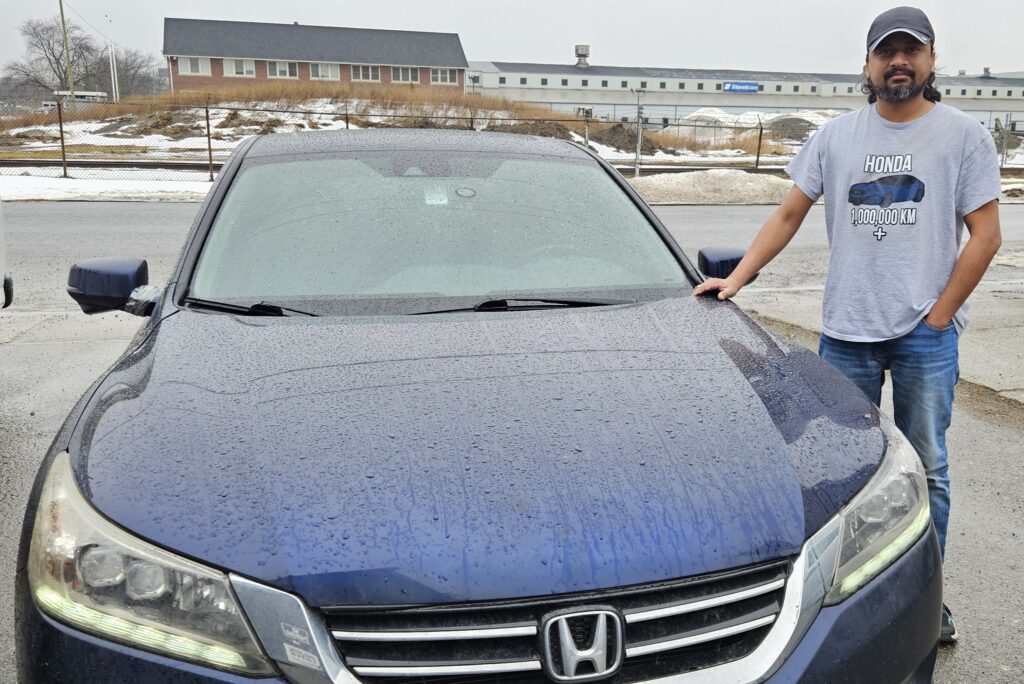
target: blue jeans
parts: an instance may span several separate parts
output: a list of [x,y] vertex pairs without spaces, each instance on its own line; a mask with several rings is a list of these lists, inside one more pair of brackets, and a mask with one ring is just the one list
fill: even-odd
[[841,371],[861,389],[873,403],[879,406],[885,370],[890,370],[893,385],[894,421],[918,452],[927,475],[931,514],[944,557],[950,505],[950,483],[948,475],[948,458],[945,435],[951,420],[954,389],[959,377],[958,354],[958,335],[952,323],[940,331],[921,320],[915,328],[902,337],[879,342],[849,342],[820,335],[819,355]]

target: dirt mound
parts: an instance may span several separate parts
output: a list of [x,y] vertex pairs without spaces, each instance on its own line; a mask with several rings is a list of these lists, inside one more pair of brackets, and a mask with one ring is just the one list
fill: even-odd
[[573,140],[570,130],[561,123],[553,122],[531,121],[514,124],[492,124],[487,126],[486,130],[490,132],[510,133],[530,135],[568,140]]
[[141,119],[131,116],[122,116],[112,120],[108,119],[103,119],[110,122],[103,126],[92,131],[98,135],[107,135],[113,133],[119,133],[121,129],[130,124],[138,124]]
[[764,125],[765,132],[773,139],[800,142],[806,142],[811,132],[817,130],[818,126],[804,118],[793,116],[781,116],[773,119]]
[[30,129],[11,134],[0,134],[5,143],[14,144],[21,144],[25,142],[35,142],[50,143],[59,141],[59,136],[51,132],[40,129]]
[[277,128],[284,125],[284,121],[281,118],[271,117],[259,123],[259,127],[258,134],[262,135],[276,132]]
[[[636,148],[636,131],[634,126],[628,127],[618,123],[608,128],[591,132],[590,136],[591,140],[614,148],[623,152],[634,152]],[[653,155],[661,149],[647,137],[643,137],[641,143],[641,151],[643,155]]]
[[264,126],[266,119],[250,118],[243,116],[236,110],[232,110],[227,114],[223,120],[213,127],[218,128],[260,127]]
[[420,117],[398,118],[382,122],[372,123],[368,122],[368,126],[383,128],[403,128],[426,129],[465,130],[470,129],[470,122],[452,121],[442,118],[434,118],[422,116]]
[[122,129],[123,133],[132,136],[161,135],[176,140],[205,134],[204,126],[200,126],[196,115],[188,112],[163,111],[143,118],[139,123]]

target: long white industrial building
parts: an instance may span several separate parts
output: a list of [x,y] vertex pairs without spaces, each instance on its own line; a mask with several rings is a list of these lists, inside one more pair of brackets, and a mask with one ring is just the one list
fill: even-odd
[[[867,100],[860,88],[860,74],[837,74],[603,66],[589,64],[589,46],[579,45],[577,49],[577,64],[552,64],[469,61],[466,90],[534,104],[573,114],[578,107],[591,107],[595,117],[611,121],[636,118],[638,89],[643,91],[640,101],[644,108],[644,117],[652,124],[673,124],[699,108],[712,107],[736,114],[748,111],[780,112],[825,109],[848,111],[862,106]],[[987,71],[981,76],[937,76],[936,83],[944,102],[971,114],[986,126],[993,126],[997,117],[1003,125],[1016,121],[1018,130],[1024,130],[1024,77],[994,76]]]

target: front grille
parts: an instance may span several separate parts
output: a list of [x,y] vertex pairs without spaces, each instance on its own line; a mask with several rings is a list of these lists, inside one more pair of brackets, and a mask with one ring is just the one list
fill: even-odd
[[[364,682],[386,684],[473,684],[486,681],[507,684],[539,684],[550,681],[543,670],[543,617],[550,612],[576,608],[611,607],[623,616],[625,656],[620,671],[603,682],[622,684],[698,670],[737,660],[751,653],[766,636],[781,609],[790,562],[783,561],[712,575],[616,590],[503,602],[379,608],[326,608],[322,610],[335,643],[348,668]],[[579,644],[590,643],[592,627],[585,620],[569,623]]]

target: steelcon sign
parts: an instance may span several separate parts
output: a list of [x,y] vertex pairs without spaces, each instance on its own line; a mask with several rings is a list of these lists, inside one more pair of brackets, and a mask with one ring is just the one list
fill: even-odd
[[723,92],[759,92],[759,84],[752,82],[725,82],[723,88]]

